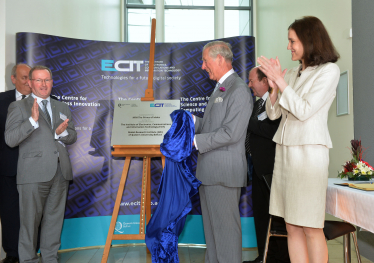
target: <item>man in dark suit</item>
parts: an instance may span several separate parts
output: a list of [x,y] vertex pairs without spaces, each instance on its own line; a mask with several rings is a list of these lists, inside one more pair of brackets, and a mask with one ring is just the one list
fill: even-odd
[[[252,185],[252,195],[254,219],[256,232],[257,243],[259,256],[255,260],[243,262],[250,263],[257,263],[262,262],[263,258],[265,244],[269,218],[269,206],[270,192],[266,185],[263,175],[272,174],[274,166],[276,144],[271,140],[279,127],[280,119],[272,121],[266,116],[265,103],[268,97],[270,89],[266,75],[256,67],[251,70],[249,74],[249,86],[255,96],[259,98],[255,103],[254,108],[248,126],[246,141],[246,150],[248,154],[251,154],[253,166]],[[271,237],[270,242],[267,263],[282,262],[290,262],[288,254],[287,239],[285,238]]]
[[26,99],[11,103],[9,107],[5,130],[5,142],[11,147],[19,146],[19,154],[17,170],[17,184],[19,195],[20,207],[19,257],[21,262],[36,263],[40,260],[35,252],[38,228],[41,221],[40,247],[43,262],[58,263],[57,252],[60,246],[60,239],[63,222],[69,180],[73,177],[71,164],[66,146],[76,141],[77,135],[71,119],[71,112],[66,104],[52,99],[50,95],[53,84],[52,73],[49,68],[42,66],[35,66],[29,71],[29,84],[33,93]]
[[13,102],[28,97],[31,92],[31,89],[28,82],[30,67],[25,64],[21,63],[16,65],[12,68],[11,77],[12,82],[15,86],[15,90],[11,90],[0,93],[0,178],[0,215],[2,227],[2,243],[4,250],[6,253],[6,258],[1,262],[6,263],[14,263],[18,262],[18,243],[20,222],[19,213],[19,198],[17,188],[16,180],[18,156],[19,147],[10,148],[5,142],[4,135],[6,119],[9,105]]
[[207,44],[203,50],[203,60],[202,69],[208,72],[211,80],[217,81],[216,87],[209,99],[203,118],[195,117],[195,145],[199,152],[197,165],[196,176],[202,183],[199,189],[205,237],[207,249],[205,257],[205,263],[228,262],[237,263],[242,261],[242,240],[240,215],[238,206],[242,187],[246,185],[246,164],[244,144],[247,126],[252,109],[252,98],[245,83],[232,68],[232,62],[233,56],[230,44],[220,41],[215,41]]

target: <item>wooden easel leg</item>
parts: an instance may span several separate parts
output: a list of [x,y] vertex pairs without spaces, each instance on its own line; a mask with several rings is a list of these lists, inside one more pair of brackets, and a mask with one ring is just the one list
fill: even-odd
[[[151,158],[148,158],[147,174],[147,178],[146,195],[145,209],[146,211],[146,224],[148,225],[149,222],[151,217]],[[149,249],[147,247],[147,253],[150,253]]]
[[[148,225],[149,222],[151,217],[151,160],[149,157],[149,163],[147,171],[147,186],[146,191],[147,189],[146,200],[146,224]],[[165,165],[165,156],[161,156],[162,164],[163,169]],[[147,247],[147,253],[150,253],[149,249]]]
[[143,159],[143,165],[142,180],[141,199],[140,215],[139,234],[144,234],[145,232],[145,218],[146,208],[145,203],[146,205],[147,181],[148,178],[147,173],[149,165],[150,161],[149,163],[150,158],[146,156]]
[[147,171],[147,179],[146,196],[146,224],[148,224],[150,220],[151,214],[151,160],[149,157],[149,163]]
[[104,249],[104,250],[101,263],[106,263],[108,259],[110,248],[113,238],[114,231],[118,215],[121,202],[128,173],[130,165],[131,159],[131,157],[126,157],[124,166],[119,186],[115,203],[112,216],[110,225],[106,242]]

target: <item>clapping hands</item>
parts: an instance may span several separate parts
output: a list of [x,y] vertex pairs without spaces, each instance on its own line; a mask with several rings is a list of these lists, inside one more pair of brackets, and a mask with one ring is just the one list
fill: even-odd
[[283,91],[282,87],[284,86],[278,84],[284,84],[282,83],[281,83],[287,71],[287,68],[282,71],[279,59],[278,58],[274,59],[273,58],[269,59],[263,56],[262,56],[257,59],[257,61],[260,65],[260,70],[267,76],[269,83],[270,86],[274,88],[280,88],[282,92]]
[[35,97],[33,105],[31,109],[31,115],[32,119],[36,122],[38,122],[39,116],[39,106],[37,102],[37,100]]
[[57,135],[59,135],[67,129],[68,125],[68,123],[69,119],[67,119],[57,127],[55,132],[56,132]]
[[278,95],[278,91],[279,89],[282,93],[284,90],[288,85],[284,80],[284,77],[287,71],[287,69],[282,70],[279,59],[278,58],[274,59],[273,58],[269,59],[263,56],[262,56],[257,59],[257,62],[260,64],[259,69],[266,75],[268,80],[269,86],[273,88],[273,90],[271,94],[270,93],[270,98],[273,105],[277,99]]

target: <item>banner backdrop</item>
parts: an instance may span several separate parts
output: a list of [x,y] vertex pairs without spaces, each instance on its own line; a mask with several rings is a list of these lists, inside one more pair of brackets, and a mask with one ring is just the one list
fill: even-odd
[[[44,65],[52,69],[54,85],[51,93],[57,96],[59,100],[69,105],[79,138],[76,143],[68,147],[73,169],[74,179],[70,184],[63,231],[61,249],[86,246],[104,245],[124,163],[124,158],[114,158],[111,154],[111,140],[114,100],[140,100],[144,95],[148,80],[150,44],[95,41],[67,38],[49,35],[32,33],[17,33],[17,63],[22,62],[32,65]],[[201,69],[203,47],[208,41],[187,43],[156,43],[153,85],[155,100],[180,99],[180,108],[190,111],[201,118],[216,83],[210,80],[208,74]],[[138,233],[139,223],[142,159],[133,158],[131,164],[123,197],[115,233]],[[231,44],[234,56],[233,69],[247,82],[249,70],[255,66],[254,37],[233,37],[221,39]],[[240,211],[242,219],[243,246],[253,248],[256,244],[252,214],[251,186],[243,188],[240,204]],[[184,231],[179,239],[180,243],[205,243],[202,225],[199,197],[195,195],[193,199],[193,208],[188,217]],[[158,199],[157,191],[162,173],[161,159],[152,159],[151,173],[152,189],[152,212],[156,208]],[[196,168],[197,155],[195,151],[192,157],[194,168]],[[127,243],[123,241],[116,241],[112,243]]]

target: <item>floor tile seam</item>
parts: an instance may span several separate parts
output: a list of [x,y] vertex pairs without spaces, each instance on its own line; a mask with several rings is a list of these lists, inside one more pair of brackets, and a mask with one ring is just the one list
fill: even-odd
[[71,256],[65,261],[65,263],[69,263],[69,260],[75,255],[77,251],[73,251],[75,252],[71,254],[73,255],[69,255]]
[[[73,256],[65,263],[82,263],[84,262],[80,261],[86,257],[89,257],[89,254],[85,254],[83,255],[78,255],[75,259]],[[89,262],[96,253],[97,251],[96,252],[92,254],[91,259],[90,257],[88,261],[85,262]],[[89,251],[87,250],[79,250],[82,251],[86,251],[84,252]],[[78,250],[75,254],[73,255],[77,255]],[[89,249],[89,250],[93,250],[94,249]]]
[[93,253],[91,257],[87,262],[89,262],[95,257],[96,253],[98,253],[100,249],[96,249],[98,250],[94,253]]

